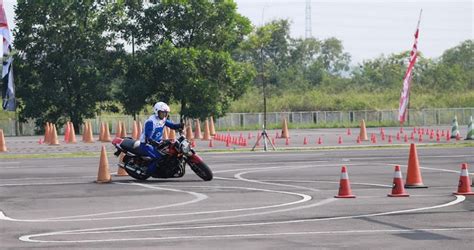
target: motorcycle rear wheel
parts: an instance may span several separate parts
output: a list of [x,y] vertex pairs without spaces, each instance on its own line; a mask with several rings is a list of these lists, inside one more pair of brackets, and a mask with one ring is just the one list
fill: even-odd
[[205,181],[211,181],[213,178],[213,174],[210,168],[203,162],[195,164],[196,163],[188,162],[188,164],[195,173],[198,176]]

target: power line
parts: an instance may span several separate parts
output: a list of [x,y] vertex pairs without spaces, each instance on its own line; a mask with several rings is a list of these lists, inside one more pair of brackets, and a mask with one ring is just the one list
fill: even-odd
[[312,36],[312,32],[311,15],[311,0],[306,0],[305,20],[305,38],[311,38]]

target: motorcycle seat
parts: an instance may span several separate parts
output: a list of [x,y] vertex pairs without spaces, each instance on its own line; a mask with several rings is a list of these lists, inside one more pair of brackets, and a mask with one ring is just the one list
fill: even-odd
[[140,141],[129,138],[125,138],[121,144],[120,143],[120,147],[136,155],[146,155],[146,153],[141,150],[140,145]]

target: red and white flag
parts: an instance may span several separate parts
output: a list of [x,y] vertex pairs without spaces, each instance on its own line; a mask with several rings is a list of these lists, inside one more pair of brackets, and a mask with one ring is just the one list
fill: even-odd
[[[2,103],[2,109],[9,111],[15,111],[16,107],[15,88],[13,78],[13,57],[10,55],[13,38],[12,34],[9,28],[8,23],[3,4],[3,0],[0,0],[0,39],[3,40],[3,44],[0,48],[0,56],[2,63],[2,77],[0,87],[1,85]],[[2,57],[6,57],[5,59]]]
[[419,31],[419,26],[421,18],[421,14],[422,12],[420,10],[420,16],[418,22],[416,31],[414,35],[415,39],[410,56],[409,64],[403,79],[403,88],[401,92],[401,95],[399,105],[399,115],[398,119],[400,122],[400,124],[403,124],[406,119],[407,110],[408,108],[410,89],[412,75],[413,69],[417,59],[417,46]]

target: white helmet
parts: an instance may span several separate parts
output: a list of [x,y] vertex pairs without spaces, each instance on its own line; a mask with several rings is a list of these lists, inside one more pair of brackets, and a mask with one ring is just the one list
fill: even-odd
[[158,116],[158,111],[167,112],[169,113],[170,112],[170,108],[166,103],[162,102],[157,102],[154,106],[153,108],[154,110],[155,115],[158,117],[159,115]]

